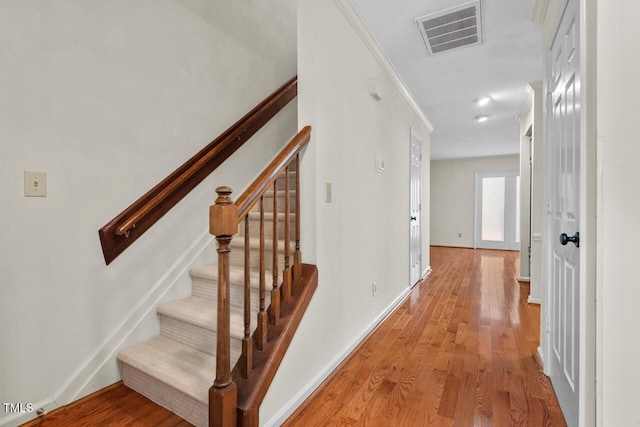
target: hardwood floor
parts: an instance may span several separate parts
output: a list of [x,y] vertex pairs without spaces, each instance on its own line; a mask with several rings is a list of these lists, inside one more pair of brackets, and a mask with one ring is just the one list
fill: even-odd
[[89,426],[165,427],[188,427],[192,425],[166,409],[159,406],[119,382],[62,408],[57,409],[46,415],[25,424],[21,427],[33,427],[37,426],[48,427]]
[[536,359],[539,336],[539,306],[527,304],[529,285],[517,282],[517,252],[478,250],[433,247],[431,254],[432,274],[413,289],[409,297],[284,425],[289,426],[552,426],[566,425],[548,378],[540,372]]
[[[431,258],[433,273],[414,288],[407,299],[351,356],[333,375],[284,425],[289,426],[516,426],[566,426],[549,379],[540,372],[535,357],[539,336],[539,306],[527,304],[529,285],[517,283],[517,252],[512,252],[432,247]],[[186,426],[190,424],[119,383],[27,424],[31,426]]]

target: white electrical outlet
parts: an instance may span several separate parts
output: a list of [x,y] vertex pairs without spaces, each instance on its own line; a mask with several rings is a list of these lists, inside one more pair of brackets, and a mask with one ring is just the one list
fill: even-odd
[[24,195],[27,197],[47,197],[47,177],[46,172],[24,171]]
[[375,297],[377,293],[378,288],[377,287],[377,282],[373,282],[372,285],[372,295]]

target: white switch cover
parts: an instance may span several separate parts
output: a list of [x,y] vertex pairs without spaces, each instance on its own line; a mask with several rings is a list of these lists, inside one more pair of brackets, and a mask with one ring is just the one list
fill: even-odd
[[326,199],[325,199],[327,203],[331,203],[332,201],[332,184],[329,182],[327,182],[326,185]]
[[46,172],[24,171],[24,193],[26,197],[47,197],[47,177]]

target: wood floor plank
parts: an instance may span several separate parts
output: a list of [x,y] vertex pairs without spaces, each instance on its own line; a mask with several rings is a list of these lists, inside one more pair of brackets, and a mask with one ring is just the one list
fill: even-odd
[[159,406],[148,399],[125,386],[119,382],[82,399],[55,410],[50,413],[24,424],[23,427],[32,427],[39,426],[46,427],[91,426],[136,427],[158,426],[163,427],[188,427],[192,425],[166,409]]
[[[528,304],[529,284],[518,282],[518,254],[514,252],[431,247],[433,274],[415,287],[400,308],[402,316],[395,319],[393,327],[380,328],[385,338],[376,337],[377,332],[368,338],[375,346],[363,345],[349,360],[357,360],[361,351],[367,355],[365,366],[334,374],[284,425],[289,426],[329,425],[396,426],[508,426],[519,425],[566,426],[549,380],[540,370],[535,358],[539,341],[539,306]],[[343,403],[331,405],[327,411],[326,399],[336,399]],[[317,412],[310,408],[323,408]]]

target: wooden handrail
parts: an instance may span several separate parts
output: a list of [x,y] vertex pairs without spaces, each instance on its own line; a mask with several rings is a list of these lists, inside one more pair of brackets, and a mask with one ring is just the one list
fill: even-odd
[[[244,221],[244,325],[244,337],[242,341],[242,353],[236,365],[242,378],[250,381],[254,362],[254,345],[257,350],[263,351],[271,340],[279,336],[268,333],[269,323],[275,328],[280,328],[281,305],[287,303],[292,298],[289,259],[290,219],[289,215],[290,201],[289,167],[295,160],[297,176],[300,172],[299,165],[300,152],[310,140],[311,127],[306,126],[296,135],[234,203],[231,197],[232,191],[229,187],[218,187],[216,191],[218,195],[214,205],[210,206],[210,231],[218,243],[218,284],[216,347],[216,378],[209,391],[209,426],[235,426],[238,389],[235,381],[231,380],[230,325],[230,289],[229,254],[231,250],[231,242],[240,224]],[[251,337],[250,294],[250,266],[249,211],[259,202],[260,212],[260,281],[259,296],[260,300],[256,333]],[[273,219],[272,250],[273,255],[271,302],[267,316],[264,305],[265,291],[265,253],[264,194],[273,187]],[[285,263],[283,272],[283,285],[279,286],[278,242],[279,238],[278,217],[278,177],[286,179],[284,193],[284,211]],[[298,229],[296,239],[299,243],[299,218],[300,180],[296,177],[296,221]],[[257,412],[253,412],[251,424],[257,426]],[[298,242],[294,262],[301,259]],[[294,270],[302,270],[302,265],[294,266]]]
[[297,96],[297,77],[294,77],[271,94],[233,125],[136,201],[99,230],[100,239],[106,264],[109,264],[147,230],[222,163],[293,99]]
[[300,131],[256,179],[240,197],[236,200],[235,204],[238,208],[238,220],[242,219],[260,199],[269,188],[275,182],[277,178],[284,170],[295,158],[300,151],[306,146],[310,139],[311,127],[307,126]]
[[[209,151],[194,164],[172,181],[138,210],[136,211],[119,226],[116,230],[116,235],[128,237],[130,232],[140,220],[146,216],[172,193],[187,181],[191,177],[201,169],[203,165],[219,154],[226,146],[225,144],[219,144]],[[234,140],[245,130],[239,129],[231,134],[231,138],[226,141]]]

